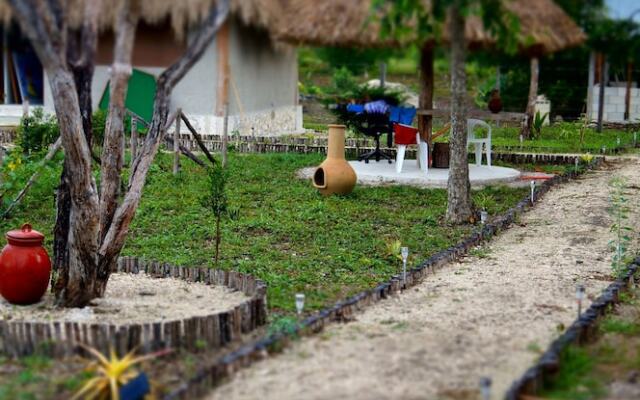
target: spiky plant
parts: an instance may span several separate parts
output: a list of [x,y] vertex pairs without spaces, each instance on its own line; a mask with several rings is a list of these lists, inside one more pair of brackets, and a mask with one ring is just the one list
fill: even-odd
[[143,356],[135,356],[136,349],[132,350],[120,359],[112,347],[110,350],[109,359],[94,348],[83,345],[81,346],[96,359],[89,368],[96,376],[89,379],[77,393],[73,396],[72,400],[84,399],[87,400],[119,400],[119,392],[121,387],[139,374],[133,367],[142,362],[168,353],[170,350],[165,350],[155,353]]

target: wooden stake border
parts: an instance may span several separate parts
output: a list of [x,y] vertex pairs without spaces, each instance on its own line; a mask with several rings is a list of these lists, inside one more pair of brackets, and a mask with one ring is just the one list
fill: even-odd
[[195,352],[222,347],[261,326],[265,324],[267,319],[267,287],[264,282],[250,275],[234,271],[227,271],[212,269],[205,267],[185,267],[133,257],[121,257],[117,264],[117,272],[134,274],[143,273],[158,279],[170,277],[212,285],[219,285],[243,292],[249,299],[231,309],[202,316],[193,316],[183,319],[142,323],[133,322],[119,325],[96,322],[80,322],[62,321],[40,322],[21,320],[0,320],[0,353],[8,357],[21,357],[37,353],[56,358],[61,358],[82,353],[79,343],[90,346],[106,354],[112,346],[120,355],[137,348],[139,353],[147,353],[165,348],[180,348]]

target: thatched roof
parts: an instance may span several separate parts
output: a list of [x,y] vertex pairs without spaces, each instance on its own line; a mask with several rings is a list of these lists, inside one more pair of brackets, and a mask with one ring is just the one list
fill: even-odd
[[[568,15],[553,0],[513,0],[504,2],[504,6],[519,20],[520,30],[518,34],[518,42],[522,53],[539,55],[553,53],[563,49],[581,45],[586,39],[586,35]],[[468,18],[465,28],[465,34],[470,47],[480,47],[494,44],[494,40],[484,28],[480,17],[473,16]],[[447,33],[446,28],[442,38],[447,41]]]
[[[371,47],[397,44],[392,41],[381,37],[379,24],[371,16],[371,0],[290,0],[275,38],[295,44],[304,44],[320,46],[350,46]],[[520,21],[519,41],[522,52],[539,54],[550,53],[583,43],[586,38],[585,34],[565,12],[551,0],[504,0],[505,7],[511,11]],[[475,47],[492,45],[496,42],[483,27],[481,19],[475,15],[467,18],[465,33],[470,46]],[[446,28],[442,40],[447,41]]]
[[284,23],[275,35],[277,39],[297,45],[301,44],[319,46],[360,47],[381,47],[395,44],[393,40],[381,38],[380,26],[376,19],[371,17],[371,0],[289,0],[282,18]]
[[[181,35],[186,31],[187,27],[195,25],[207,16],[211,6],[215,4],[216,0],[133,0],[143,21],[150,24],[162,22],[168,19],[175,32]],[[246,24],[268,29],[273,26],[277,26],[276,18],[282,14],[282,6],[286,0],[231,0],[231,13]],[[80,26],[84,18],[83,11],[85,1],[97,1],[95,0],[61,0],[61,3],[65,4],[71,26]],[[102,29],[108,29],[112,26],[121,0],[102,0],[102,9],[100,13],[100,25]],[[6,22],[11,19],[11,10],[5,0],[0,0],[0,18]]]

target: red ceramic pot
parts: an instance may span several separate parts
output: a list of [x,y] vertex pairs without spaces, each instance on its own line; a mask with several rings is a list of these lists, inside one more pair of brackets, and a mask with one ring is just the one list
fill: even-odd
[[32,229],[31,225],[25,223],[21,229],[7,232],[6,236],[8,243],[2,250],[0,254],[0,294],[9,302],[13,304],[33,304],[40,300],[48,288],[51,270],[51,265],[49,257],[46,251],[42,246],[45,235]]

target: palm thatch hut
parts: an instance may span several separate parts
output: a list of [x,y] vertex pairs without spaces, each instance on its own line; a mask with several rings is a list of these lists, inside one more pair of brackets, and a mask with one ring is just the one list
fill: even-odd
[[[305,22],[290,26],[282,25],[275,37],[293,44],[304,44],[320,46],[358,46],[363,47],[394,46],[399,44],[395,39],[382,37],[378,16],[383,15],[384,10],[372,10],[372,0],[352,0],[347,2],[338,0],[289,0],[286,19]],[[538,57],[581,44],[586,40],[585,34],[565,12],[551,0],[504,0],[503,4],[519,22],[520,29],[517,38],[520,53],[531,58],[530,107],[526,111],[532,115],[538,85]],[[422,85],[419,105],[424,109],[431,109],[433,101],[433,47],[437,42],[448,43],[447,28],[439,39],[433,38],[406,37],[404,41],[416,43],[421,46],[421,60],[420,64]],[[493,35],[485,28],[479,16],[471,16],[466,19],[465,35],[469,49],[485,49],[495,48],[496,41]],[[431,127],[430,116],[420,121],[422,135],[428,138]],[[425,0],[425,7],[430,7],[430,1]]]
[[[275,42],[273,38],[285,2],[278,0],[231,0],[231,17],[200,60],[176,87],[172,96],[172,108],[180,107],[201,134],[221,134],[226,104],[228,106],[230,132],[236,130],[243,134],[269,135],[302,132],[302,109],[298,102],[297,56],[293,46]],[[136,34],[133,57],[134,72],[126,104],[143,117],[150,116],[155,78],[181,54],[192,37],[190,29],[204,19],[215,0],[135,0],[139,9],[140,20]],[[0,0],[0,15],[5,21],[2,69],[0,88],[3,93],[4,104],[0,106],[0,124],[19,121],[22,114],[22,98],[33,104],[42,104],[46,110],[53,111],[53,101],[42,70],[32,79],[38,89],[30,98],[20,81],[25,74],[20,65],[22,54],[30,54],[32,62],[35,56],[10,20],[11,16],[4,1]],[[108,100],[108,85],[114,38],[112,28],[119,1],[103,0],[100,21],[101,32],[98,43],[96,65],[92,87],[94,108],[106,107]],[[70,0],[67,4],[71,26],[78,26],[83,22],[82,0]]]

